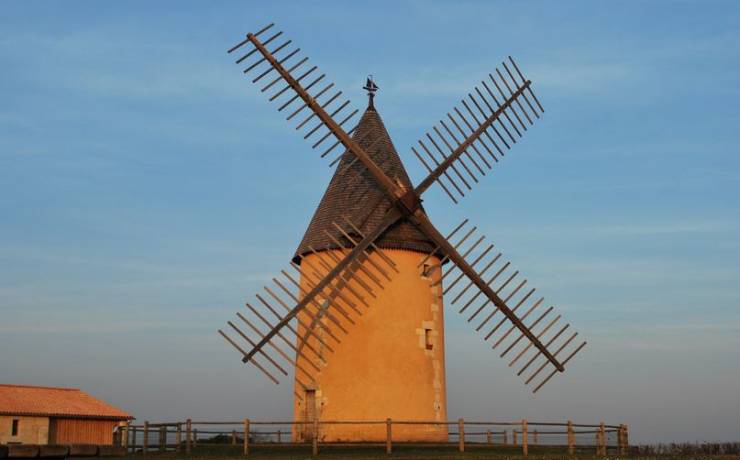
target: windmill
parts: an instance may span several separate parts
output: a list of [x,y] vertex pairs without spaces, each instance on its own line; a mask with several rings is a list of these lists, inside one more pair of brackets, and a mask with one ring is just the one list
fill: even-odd
[[[305,137],[337,169],[290,264],[230,322],[228,332],[218,331],[242,356],[242,362],[252,364],[277,385],[279,377],[292,379],[294,387],[294,414],[297,421],[326,420],[446,420],[443,301],[458,311],[484,340],[536,393],[586,345],[562,318],[494,246],[466,219],[445,235],[431,222],[422,205],[422,196],[435,183],[456,204],[505,156],[544,111],[527,80],[511,56],[489,75],[410,149],[429,174],[413,186],[372,101],[378,88],[371,76],[367,78],[368,106],[358,121],[351,121],[359,113],[306,57],[299,58],[299,50],[270,24],[237,43],[229,52],[245,52],[236,60],[269,97]],[[384,426],[376,430],[348,425],[331,425],[320,433],[324,440],[384,439]],[[394,432],[394,438],[410,440],[446,440],[446,424],[432,428],[407,425]],[[310,433],[299,429],[292,434],[296,440],[306,440]]]

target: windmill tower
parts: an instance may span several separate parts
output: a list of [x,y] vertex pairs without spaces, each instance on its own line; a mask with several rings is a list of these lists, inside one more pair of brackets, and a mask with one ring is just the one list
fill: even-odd
[[[312,388],[303,388],[301,382],[296,382],[296,391],[306,397],[295,397],[295,420],[310,421],[316,416],[332,420],[349,420],[361,414],[364,419],[383,420],[388,417],[398,420],[446,420],[444,348],[444,328],[440,271],[430,269],[440,264],[439,256],[427,256],[436,250],[434,243],[409,222],[399,222],[374,242],[396,269],[381,288],[375,284],[374,296],[364,295],[362,319],[352,327],[352,331],[332,354],[326,353],[327,365],[317,374]],[[360,232],[368,231],[381,220],[391,205],[373,177],[360,175],[362,165],[345,156],[340,162],[297,251],[293,262],[301,263],[301,283],[304,291],[310,290],[312,267],[333,265],[344,256],[344,247],[331,235],[337,231],[333,224],[348,219],[356,224]],[[361,117],[353,136],[390,179],[403,188],[412,189],[411,182],[373,102],[375,87],[370,79],[365,87],[369,93],[369,106]],[[322,435],[329,439],[385,439],[385,426],[334,425],[324,428]],[[447,438],[446,425],[424,427],[407,425],[396,428],[396,437],[418,440],[438,440]],[[307,424],[305,432],[297,434],[298,439],[310,438],[312,426]],[[364,282],[369,286],[374,285],[373,279],[365,273]],[[309,340],[316,348],[320,346],[316,340]],[[367,266],[367,273],[375,267]]]
[[[291,39],[278,44],[282,31],[262,40],[272,23],[230,48],[230,53],[248,44],[253,48],[235,61],[239,64],[251,58],[243,74],[261,72],[252,79],[253,84],[270,75],[261,92],[274,91],[268,100],[279,102],[279,112],[289,108],[288,121],[300,116],[296,129],[306,129],[305,140],[314,137],[313,149],[324,144],[322,158],[342,147],[329,165],[337,169],[290,264],[295,273],[284,270],[237,315],[240,322],[226,321],[236,335],[218,332],[250,363],[276,384],[292,370],[295,421],[332,420],[395,420],[446,421],[443,309],[455,308],[483,339],[536,393],[586,345],[555,312],[492,243],[488,243],[466,219],[445,236],[434,226],[422,207],[422,196],[435,183],[456,203],[490,170],[494,168],[544,111],[523,74],[511,57],[492,73],[410,149],[430,174],[415,186],[409,178],[372,101],[378,86],[368,78],[369,105],[353,128],[344,128],[360,110],[348,111],[349,102],[312,66],[306,70],[308,58],[298,59],[299,48],[288,52]],[[351,424],[323,425],[319,435],[323,441],[384,439],[384,429],[353,428]],[[393,431],[396,440],[446,440],[446,426],[408,426]],[[295,440],[308,440],[311,433],[296,428]]]

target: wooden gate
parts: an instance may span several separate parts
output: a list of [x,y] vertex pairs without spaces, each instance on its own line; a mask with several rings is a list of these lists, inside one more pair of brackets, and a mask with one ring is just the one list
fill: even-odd
[[113,433],[114,429],[119,423],[118,421],[89,419],[51,418],[49,424],[49,444],[90,444],[109,445],[113,443]]
[[305,392],[305,410],[304,421],[308,423],[303,424],[303,439],[307,442],[313,441],[313,423],[317,416],[315,390],[311,389],[307,389]]

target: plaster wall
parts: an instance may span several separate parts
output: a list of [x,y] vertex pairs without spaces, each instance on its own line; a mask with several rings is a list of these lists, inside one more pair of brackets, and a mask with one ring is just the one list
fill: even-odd
[[[20,416],[0,416],[0,444],[16,443],[27,444],[48,444],[49,419],[46,417]],[[12,426],[13,420],[18,420],[18,431],[17,436],[12,436]]]
[[[312,416],[306,402],[316,399],[315,412],[322,421],[383,421],[387,419],[412,421],[443,421],[447,419],[444,350],[444,324],[441,285],[434,285],[442,276],[438,259],[433,257],[426,261],[426,276],[419,265],[427,255],[413,251],[385,249],[384,253],[396,264],[397,272],[393,271],[375,254],[374,258],[392,280],[383,279],[368,261],[363,264],[380,279],[384,287],[380,288],[366,275],[359,271],[359,277],[374,290],[375,297],[370,296],[356,281],[341,291],[344,297],[336,302],[343,308],[351,312],[350,300],[363,315],[352,312],[353,325],[334,308],[328,310],[349,333],[343,334],[336,325],[325,317],[321,320],[342,342],[338,343],[319,328],[318,336],[335,351],[331,352],[313,336],[303,350],[308,358],[298,358],[298,364],[311,372],[313,379],[297,370],[295,388],[294,419],[301,422]],[[318,437],[324,441],[385,440],[386,424],[366,425],[339,424],[323,426]],[[447,441],[447,425],[399,425],[392,428],[393,440]],[[336,265],[328,250],[304,257],[301,267],[301,288],[306,293],[318,279],[315,268]],[[312,430],[297,426],[293,433],[294,441],[310,440]],[[304,311],[298,316],[304,325],[297,328],[302,336],[313,319]],[[337,258],[344,257],[339,251],[332,251]],[[320,369],[317,373],[307,359]],[[308,306],[315,315],[317,306]],[[308,390],[315,393],[304,398]],[[363,296],[361,301],[352,291]],[[309,344],[316,352],[308,350]]]

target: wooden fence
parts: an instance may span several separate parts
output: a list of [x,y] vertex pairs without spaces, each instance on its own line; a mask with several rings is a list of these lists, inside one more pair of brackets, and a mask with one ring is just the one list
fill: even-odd
[[[607,456],[607,452],[626,456],[629,446],[628,425],[586,424],[578,424],[571,422],[530,422],[526,420],[510,422],[466,421],[462,418],[456,421],[412,421],[387,419],[380,421],[318,421],[309,422],[293,421],[288,422],[244,420],[240,421],[186,421],[151,423],[147,421],[140,425],[128,424],[119,428],[116,434],[116,443],[125,448],[127,452],[145,455],[154,452],[178,451],[188,454],[199,448],[220,446],[237,449],[246,456],[254,449],[303,446],[311,447],[313,455],[318,455],[320,446],[378,446],[390,454],[396,446],[456,447],[460,451],[498,447],[519,450],[523,456],[527,456],[530,449],[560,449],[572,455],[577,451],[594,453],[599,456]],[[385,441],[335,442],[320,441],[321,427],[339,424],[366,425],[385,425],[386,437]],[[393,440],[393,425],[420,425],[435,426],[446,425],[450,430],[447,442],[414,442]],[[292,435],[293,429],[306,430],[306,424],[310,426],[311,440],[307,442],[295,442]]]

